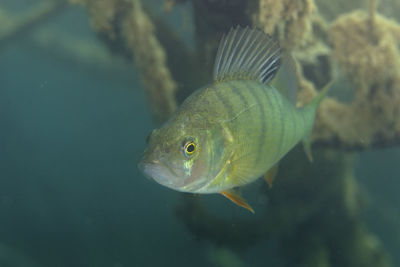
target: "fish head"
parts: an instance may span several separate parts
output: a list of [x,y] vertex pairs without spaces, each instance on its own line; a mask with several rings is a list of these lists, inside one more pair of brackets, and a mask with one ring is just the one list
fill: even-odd
[[193,121],[199,122],[200,118],[187,118],[183,120],[176,119],[168,123],[159,129],[153,130],[148,139],[148,146],[139,165],[139,169],[148,177],[153,180],[162,185],[178,191],[187,192],[197,192],[208,184],[217,174],[221,168],[223,158],[221,154],[224,150],[217,132],[214,128],[205,127],[203,123],[193,123]]

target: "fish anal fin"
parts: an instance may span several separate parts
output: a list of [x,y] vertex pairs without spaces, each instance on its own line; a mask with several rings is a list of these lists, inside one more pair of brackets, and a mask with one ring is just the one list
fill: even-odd
[[272,188],[273,183],[276,177],[278,170],[278,163],[277,163],[271,167],[267,172],[265,175],[265,179],[270,188]]
[[237,205],[244,208],[248,210],[254,214],[255,213],[253,209],[245,200],[239,193],[233,190],[226,190],[228,191],[224,191],[220,192],[221,194],[230,200]]

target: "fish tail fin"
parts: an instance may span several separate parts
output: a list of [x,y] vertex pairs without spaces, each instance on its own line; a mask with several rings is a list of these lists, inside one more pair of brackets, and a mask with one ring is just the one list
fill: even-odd
[[314,97],[308,105],[309,106],[310,106],[316,110],[321,102],[327,94],[330,88],[333,83],[333,79],[332,81],[328,82],[319,93],[316,97]]
[[318,95],[313,99],[311,101],[307,106],[311,109],[312,117],[312,123],[309,130],[308,131],[302,141],[303,143],[304,150],[310,162],[313,162],[313,159],[311,149],[311,138],[312,128],[314,123],[315,117],[316,112],[321,102],[327,94],[333,82],[333,80],[331,81],[325,85]]

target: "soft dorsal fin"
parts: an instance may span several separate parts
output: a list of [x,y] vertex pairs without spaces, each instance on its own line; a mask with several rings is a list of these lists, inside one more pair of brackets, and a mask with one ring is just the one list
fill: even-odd
[[246,79],[257,80],[263,83],[269,83],[273,78],[279,69],[281,57],[281,49],[277,42],[273,40],[271,36],[258,29],[243,28],[239,26],[230,30],[228,34],[223,36],[220,42],[214,66],[214,80],[217,82],[238,79]]
[[295,105],[297,100],[297,92],[298,88],[297,79],[297,63],[290,52],[284,51],[282,58],[282,63],[279,71],[275,77],[271,85],[281,92],[282,95],[286,96],[291,103]]

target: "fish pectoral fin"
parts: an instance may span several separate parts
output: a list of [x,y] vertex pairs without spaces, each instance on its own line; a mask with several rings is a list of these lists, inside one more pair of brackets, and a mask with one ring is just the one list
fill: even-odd
[[273,183],[276,177],[278,170],[278,163],[277,163],[271,167],[267,172],[265,175],[265,179],[270,188],[272,188]]
[[228,191],[223,191],[219,193],[221,194],[230,200],[234,203],[248,210],[254,214],[255,213],[253,209],[245,200],[239,193],[234,190],[226,190]]

